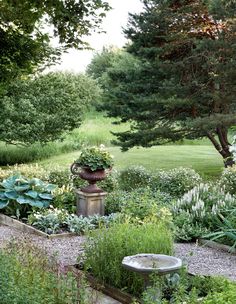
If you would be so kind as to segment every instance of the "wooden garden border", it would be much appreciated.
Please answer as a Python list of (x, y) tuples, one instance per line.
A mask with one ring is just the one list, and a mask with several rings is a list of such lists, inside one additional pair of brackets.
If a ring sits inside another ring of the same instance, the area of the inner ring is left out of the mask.
[(106, 283), (102, 284), (95, 278), (91, 275), (84, 272), (85, 271), (80, 270), (74, 266), (68, 266), (67, 269), (73, 273), (74, 273), (76, 277), (84, 275), (87, 280), (92, 288), (103, 293), (104, 294), (122, 303), (123, 304), (131, 304), (135, 299), (138, 303), (142, 303), (139, 301), (133, 296), (125, 292), (124, 292), (117, 288), (115, 288), (107, 284)]
[(199, 244), (205, 246), (215, 249), (225, 251), (229, 253), (234, 253), (234, 254), (236, 253), (236, 249), (235, 248), (231, 248), (230, 246), (218, 243), (214, 241), (203, 239), (199, 238), (201, 239), (198, 239)]
[(8, 226), (13, 227), (22, 232), (30, 234), (35, 234), (41, 236), (45, 238), (53, 239), (67, 237), (75, 236), (77, 234), (73, 233), (68, 233), (56, 234), (52, 234), (50, 235), (35, 228), (31, 226), (21, 222), (17, 220), (3, 214), (0, 214), (0, 224), (2, 224)]

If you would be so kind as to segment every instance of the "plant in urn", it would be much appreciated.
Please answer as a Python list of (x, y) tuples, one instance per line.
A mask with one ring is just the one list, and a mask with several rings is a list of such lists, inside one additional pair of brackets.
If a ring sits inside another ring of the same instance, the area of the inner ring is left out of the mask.
[(81, 178), (88, 181), (89, 185), (81, 189), (83, 192), (90, 193), (96, 193), (103, 192), (103, 190), (99, 188), (96, 184), (97, 181), (100, 181), (106, 178), (107, 173), (106, 169), (110, 171), (113, 165), (113, 156), (109, 152), (105, 150), (103, 144), (99, 147), (91, 147), (83, 149), (78, 159), (74, 161), (74, 162), (71, 166), (71, 171), (73, 175), (77, 175)]

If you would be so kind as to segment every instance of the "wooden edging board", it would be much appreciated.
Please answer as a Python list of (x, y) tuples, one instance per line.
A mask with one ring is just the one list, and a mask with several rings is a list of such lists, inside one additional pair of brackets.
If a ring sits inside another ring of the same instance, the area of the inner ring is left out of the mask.
[(73, 233), (68, 233), (56, 234), (52, 234), (50, 235), (35, 228), (31, 226), (21, 222), (17, 220), (3, 214), (0, 214), (0, 224), (2, 224), (8, 226), (13, 227), (22, 232), (30, 234), (34, 234), (47, 238), (51, 239), (67, 237), (74, 236), (77, 234)]
[(227, 245), (221, 244), (214, 241), (203, 239), (199, 238), (201, 239), (198, 239), (199, 244), (205, 246), (209, 247), (214, 249), (221, 250), (225, 251), (229, 253), (236, 253), (236, 249), (231, 247)]
[(80, 270), (74, 266), (68, 266), (67, 269), (72, 272), (77, 276), (79, 276), (84, 275), (92, 288), (103, 293), (103, 294), (107, 295), (123, 304), (132, 304), (135, 299), (137, 303), (141, 303), (135, 297), (129, 294), (111, 286), (107, 284), (106, 283), (102, 284), (96, 279), (91, 275), (86, 273), (81, 270)]

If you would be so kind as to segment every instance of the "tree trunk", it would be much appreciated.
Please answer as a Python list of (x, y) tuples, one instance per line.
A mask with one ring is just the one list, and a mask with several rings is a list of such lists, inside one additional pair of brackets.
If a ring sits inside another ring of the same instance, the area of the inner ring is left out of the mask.
[(218, 141), (212, 133), (208, 132), (207, 131), (207, 136), (210, 140), (216, 149), (221, 155), (223, 157), (224, 165), (227, 169), (227, 167), (232, 167), (235, 163), (234, 159), (233, 161), (233, 155), (231, 151), (230, 153), (229, 147), (230, 145), (227, 138), (227, 130), (219, 128), (217, 128), (217, 132), (216, 132), (218, 136), (219, 142)]

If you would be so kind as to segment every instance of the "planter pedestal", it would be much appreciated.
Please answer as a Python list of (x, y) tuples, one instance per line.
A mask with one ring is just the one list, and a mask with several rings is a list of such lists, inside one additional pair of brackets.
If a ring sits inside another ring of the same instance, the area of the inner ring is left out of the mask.
[(107, 194), (106, 192), (92, 193), (88, 193), (78, 190), (76, 190), (77, 202), (77, 212), (76, 210), (77, 216), (82, 215), (86, 217), (90, 216), (95, 215), (95, 214), (104, 215), (104, 203), (105, 197)]

